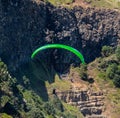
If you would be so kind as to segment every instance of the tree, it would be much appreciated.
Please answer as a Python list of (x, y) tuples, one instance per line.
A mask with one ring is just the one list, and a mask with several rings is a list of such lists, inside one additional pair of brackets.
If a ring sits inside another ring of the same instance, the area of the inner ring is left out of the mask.
[(120, 47), (119, 45), (115, 51), (116, 56), (119, 62), (120, 60)]
[(23, 81), (24, 85), (26, 88), (30, 88), (30, 83), (29, 79), (25, 76), (23, 76)]
[(44, 106), (44, 108), (48, 115), (53, 115), (54, 116), (56, 112), (55, 111), (54, 107), (50, 102), (46, 102)]
[(115, 74), (116, 74), (118, 69), (117, 64), (113, 64), (109, 65), (106, 71), (106, 76), (111, 79), (114, 79)]
[(28, 112), (27, 117), (32, 118), (45, 118), (45, 115), (44, 114), (40, 109), (36, 108), (32, 108), (32, 110)]
[(56, 95), (55, 96), (54, 94), (53, 99), (51, 102), (56, 109), (62, 112), (64, 111), (64, 107), (63, 107), (62, 103)]
[(103, 57), (111, 56), (109, 55), (113, 53), (113, 48), (109, 46), (103, 46), (102, 48), (102, 52), (101, 52)]
[(86, 80), (84, 81), (88, 80), (87, 69), (87, 65), (85, 64), (81, 64), (80, 69), (80, 73), (79, 74), (82, 80)]
[(120, 87), (120, 75), (117, 75), (117, 73), (114, 77), (114, 78), (113, 82), (116, 87)]

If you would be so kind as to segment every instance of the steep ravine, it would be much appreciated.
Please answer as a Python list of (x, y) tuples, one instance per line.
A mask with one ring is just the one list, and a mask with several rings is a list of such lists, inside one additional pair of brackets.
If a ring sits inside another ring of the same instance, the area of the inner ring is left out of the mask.
[[(60, 43), (68, 45), (74, 47), (83, 53), (86, 62), (89, 62), (93, 60), (98, 56), (100, 56), (101, 47), (104, 45), (109, 45), (116, 46), (120, 38), (120, 13), (112, 10), (106, 9), (98, 9), (92, 8), (84, 9), (81, 7), (74, 7), (73, 9), (69, 9), (61, 7), (55, 7), (49, 4), (46, 4), (42, 2), (39, 4), (30, 0), (24, 0), (13, 2), (12, 0), (6, 2), (2, 0), (0, 2), (0, 38), (1, 36), (0, 43), (0, 56), (7, 64), (10, 69), (14, 71), (21, 65), (29, 61), (31, 53), (38, 47), (44, 45), (48, 43)], [(43, 59), (49, 60), (49, 63), (52, 63), (56, 69), (56, 70), (60, 71), (60, 70), (64, 71), (65, 66), (68, 66), (72, 63), (80, 63), (79, 59), (72, 54), (64, 50), (52, 50), (48, 52), (46, 50)], [(50, 55), (51, 59), (50, 57), (46, 55)], [(63, 64), (61, 68), (61, 63)]]
[[(79, 50), (84, 56), (87, 63), (93, 61), (96, 57), (100, 56), (100, 53), (102, 46), (107, 45), (116, 46), (120, 40), (120, 13), (109, 9), (100, 9), (90, 8), (84, 9), (81, 7), (74, 7), (73, 9), (69, 9), (61, 7), (55, 7), (49, 4), (46, 4), (42, 2), (39, 4), (30, 0), (23, 0), (14, 2), (11, 0), (6, 1), (2, 0), (0, 2), (0, 58), (6, 63), (10, 71), (14, 76), (14, 72), (17, 72), (18, 69), (31, 61), (31, 54), (36, 48), (46, 44), (53, 43), (59, 43), (69, 45)], [(68, 103), (78, 106), (80, 110), (86, 117), (91, 118), (89, 115), (93, 114), (92, 118), (95, 116), (95, 118), (102, 118), (107, 117), (102, 114), (104, 111), (104, 94), (100, 91), (98, 92), (90, 91), (91, 89), (82, 90), (72, 89), (73, 90), (58, 93), (59, 98)], [(45, 62), (53, 68), (58, 72), (64, 72), (69, 69), (71, 63), (77, 64), (76, 65), (80, 63), (79, 59), (71, 53), (64, 50), (54, 49), (56, 50), (52, 50), (41, 52), (38, 56), (41, 60)]]

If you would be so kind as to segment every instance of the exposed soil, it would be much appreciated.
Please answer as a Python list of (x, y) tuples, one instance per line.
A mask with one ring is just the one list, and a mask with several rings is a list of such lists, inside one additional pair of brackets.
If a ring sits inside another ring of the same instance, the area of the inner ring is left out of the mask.
[(82, 6), (83, 8), (87, 8), (91, 6), (88, 4), (83, 0), (76, 0), (71, 4), (74, 6)]

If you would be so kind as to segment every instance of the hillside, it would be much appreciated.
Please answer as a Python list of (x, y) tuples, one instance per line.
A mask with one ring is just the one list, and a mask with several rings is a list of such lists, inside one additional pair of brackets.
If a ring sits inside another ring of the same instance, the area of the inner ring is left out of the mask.
[[(115, 52), (116, 51), (113, 51), (107, 50), (107, 54), (109, 54), (109, 55), (97, 58), (92, 62), (87, 65), (87, 74), (88, 78), (85, 82), (81, 76), (81, 72), (83, 73), (81, 69), (81, 67), (71, 67), (69, 74), (63, 75), (65, 76), (61, 78), (64, 80), (62, 80), (56, 76), (55, 78), (55, 82), (51, 84), (46, 83), (46, 88), (47, 86), (48, 93), (52, 93), (52, 91), (55, 87), (56, 91), (56, 93), (59, 98), (66, 103), (73, 105), (78, 107), (84, 116), (86, 118), (99, 118), (97, 117), (104, 118), (119, 118), (120, 114), (120, 108), (119, 101), (120, 103), (120, 98), (119, 93), (120, 95), (120, 88), (119, 90), (120, 84), (120, 63), (119, 58), (117, 59)], [(112, 67), (112, 71), (110, 71), (110, 67), (114, 65), (116, 66), (115, 69)], [(120, 49), (119, 51), (119, 57), (120, 55)], [(112, 78), (109, 78), (109, 76), (111, 77), (112, 75)], [(112, 47), (111, 50), (113, 50)], [(109, 45), (108, 48), (109, 50)], [(116, 77), (117, 75), (117, 79)]]
[[(107, 6), (98, 8), (97, 6), (99, 2), (103, 2), (102, 0), (94, 2), (95, 1), (81, 1), (80, 4), (78, 0), (72, 1), (64, 1), (60, 0), (57, 4), (53, 0), (44, 2), (39, 0), (1, 0), (0, 3), (0, 118), (72, 118), (119, 118), (120, 114), (119, 113), (120, 109), (119, 104), (120, 69), (119, 55), (120, 53), (119, 49), (120, 39), (120, 12), (112, 7), (109, 10)], [(82, 66), (80, 59), (72, 53), (63, 49), (49, 49), (42, 51), (36, 55), (34, 59), (31, 59), (31, 55), (35, 49), (47, 44), (56, 44), (56, 43), (70, 46), (78, 50), (83, 54), (86, 64)], [(93, 7), (95, 2), (97, 7)]]
[(58, 1), (54, 0), (46, 0), (44, 1), (49, 1), (51, 4), (59, 6), (59, 5), (62, 6), (60, 5), (65, 6), (71, 8), (75, 6), (80, 6), (86, 8), (90, 7), (103, 8), (113, 9), (120, 10), (120, 1), (118, 0), (56, 0)]

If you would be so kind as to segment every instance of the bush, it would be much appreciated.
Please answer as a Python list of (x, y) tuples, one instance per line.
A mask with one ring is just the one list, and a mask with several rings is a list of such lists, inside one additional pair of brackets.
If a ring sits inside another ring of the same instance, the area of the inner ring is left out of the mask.
[(102, 60), (101, 61), (98, 66), (100, 69), (106, 69), (108, 67), (108, 63), (106, 61)]
[(51, 103), (47, 102), (46, 104), (45, 102), (44, 108), (48, 115), (53, 115), (54, 117), (55, 111), (54, 107)]
[(120, 75), (115, 75), (114, 78), (113, 82), (116, 87), (120, 87)]
[(118, 46), (115, 52), (116, 56), (119, 62), (120, 60), (120, 46)]
[(0, 114), (0, 118), (13, 118), (13, 117), (5, 113), (1, 113), (3, 114)]
[(80, 71), (79, 74), (81, 78), (81, 79), (87, 81), (88, 80), (87, 69), (87, 65), (85, 63), (83, 66), (83, 63), (80, 67)]
[(103, 46), (102, 48), (102, 52), (101, 52), (103, 57), (111, 56), (109, 55), (113, 53), (113, 48), (109, 46)]
[(23, 76), (23, 83), (26, 88), (30, 88), (30, 83), (29, 79), (25, 76)]
[(33, 108), (31, 111), (30, 110), (27, 116), (27, 117), (32, 118), (45, 118), (44, 114), (41, 110), (37, 108)]
[(106, 71), (106, 76), (111, 79), (114, 79), (115, 74), (116, 74), (118, 69), (117, 64), (111, 64), (113, 65), (109, 65)]
[(61, 102), (57, 96), (54, 96), (54, 99), (52, 101), (53, 106), (58, 110), (62, 112), (64, 111), (64, 108)]

